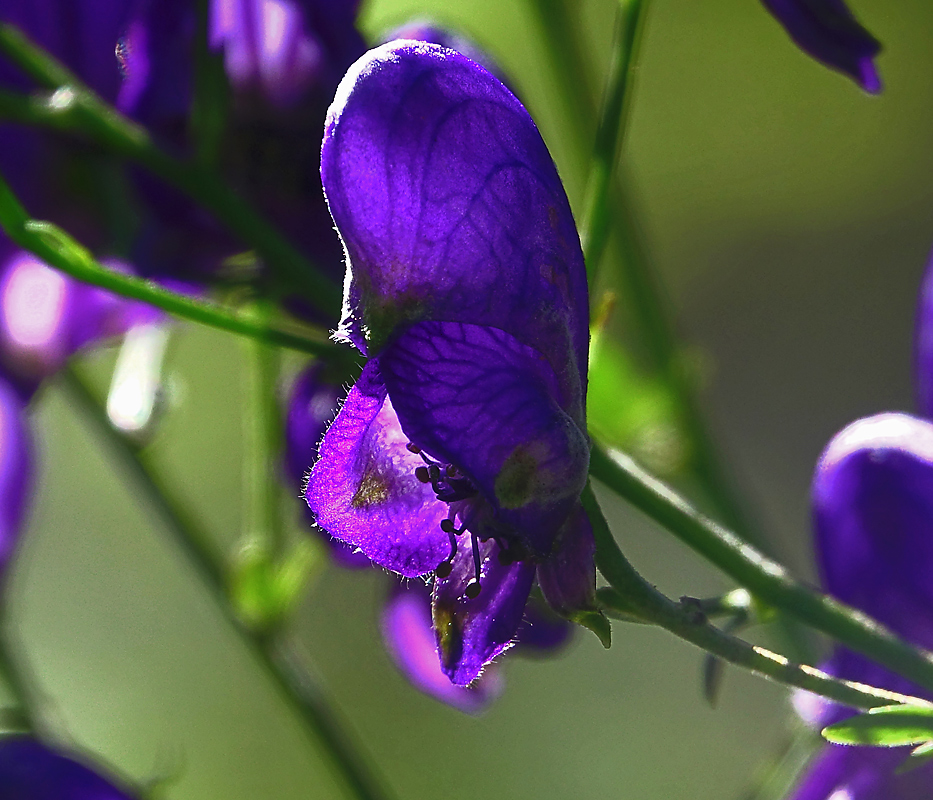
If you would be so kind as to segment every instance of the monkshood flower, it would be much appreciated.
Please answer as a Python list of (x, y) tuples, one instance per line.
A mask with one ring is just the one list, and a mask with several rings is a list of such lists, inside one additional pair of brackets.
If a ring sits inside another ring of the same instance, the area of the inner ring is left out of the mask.
[(322, 178), (329, 207), (347, 251), (344, 309), (337, 335), (370, 357), (324, 439), (305, 494), (319, 524), (335, 537), (363, 551), (373, 562), (406, 577), (434, 574), (432, 611), (442, 670), (457, 685), (470, 685), (488, 662), (512, 644), (536, 576), (548, 603), (568, 617), (592, 607), (595, 579), (593, 534), (579, 498), (587, 476), (589, 448), (584, 415), (588, 337), (587, 289), (581, 249), (567, 199), (553, 163), (535, 125), (519, 101), (489, 72), (460, 54), (435, 45), (398, 40), (371, 51), (348, 71), (329, 110), (322, 152)]
[[(877, 619), (905, 639), (925, 649), (933, 648), (933, 422), (900, 413), (886, 413), (854, 422), (829, 443), (818, 464), (812, 491), (818, 558), (825, 588), (834, 596)], [(795, 800), (925, 800), (933, 795), (933, 764), (897, 776), (896, 769), (906, 756), (906, 751), (829, 745), (810, 768), (793, 796)], [(824, 668), (837, 677), (919, 696), (930, 696), (916, 686), (854, 652), (838, 647)], [(807, 717), (820, 727), (852, 714), (851, 710), (807, 696)]]
[(57, 752), (35, 739), (24, 737), (13, 737), (0, 740), (0, 796), (5, 800), (132, 800), (134, 795), (119, 786), (115, 779), (103, 776), (98, 769), (92, 769), (73, 756)]
[(765, 6), (784, 27), (797, 45), (810, 55), (830, 67), (850, 76), (867, 92), (876, 93), (883, 88), (873, 60), (881, 50), (881, 45), (866, 29), (861, 26), (842, 0), (762, 0)]

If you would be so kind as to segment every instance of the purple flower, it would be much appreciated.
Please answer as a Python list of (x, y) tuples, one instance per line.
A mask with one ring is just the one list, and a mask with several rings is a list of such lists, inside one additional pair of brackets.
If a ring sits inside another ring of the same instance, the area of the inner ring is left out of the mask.
[(762, 0), (765, 6), (784, 27), (798, 46), (810, 55), (830, 67), (848, 75), (867, 92), (878, 93), (882, 87), (873, 59), (881, 51), (881, 45), (867, 30), (860, 25), (842, 0)]
[[(339, 278), (343, 255), (323, 200), (318, 168), (324, 113), (342, 73), (366, 48), (354, 25), (358, 4), (355, 0), (210, 0), (208, 41), (222, 57), (231, 92), (225, 133), (218, 164), (227, 182), (245, 194), (324, 270)], [(195, 26), (193, 3), (176, 0), (169, 2), (142, 1), (124, 42), (125, 81), (119, 107), (145, 124), (163, 144), (181, 153), (192, 151), (187, 122), (192, 96), (193, 55)], [(135, 181), (147, 211), (133, 257), (144, 274), (217, 278), (223, 261), (243, 249), (241, 244), (215, 220), (175, 190), (140, 172)]]
[[(29, 396), (43, 379), (57, 371), (71, 355), (88, 344), (123, 334), (133, 326), (158, 322), (163, 318), (162, 312), (142, 303), (126, 300), (101, 289), (76, 281), (49, 267), (26, 251), (12, 251), (5, 260), (0, 260), (0, 364), (25, 396)], [(122, 262), (104, 259), (104, 263), (112, 270), (129, 272), (128, 266)]]
[(547, 600), (565, 616), (592, 607), (595, 577), (592, 531), (578, 498), (587, 476), (589, 449), (584, 416), (588, 336), (586, 283), (582, 255), (569, 205), (549, 154), (526, 110), (494, 76), (462, 55), (438, 46), (402, 41), (376, 48), (355, 64), (344, 79), (329, 112), (322, 154), (322, 176), (327, 200), (349, 256), (343, 318), (337, 334), (371, 357), (322, 443), (305, 495), (321, 526), (384, 567), (407, 577), (435, 574), (432, 610), (443, 672), (457, 685), (469, 685), (489, 661), (512, 644), (536, 575)]
[[(933, 422), (900, 413), (887, 413), (859, 420), (840, 432), (828, 445), (819, 462), (812, 489), (817, 551), (825, 588), (836, 597), (874, 617), (907, 640), (927, 649), (933, 647)], [(843, 790), (848, 800), (919, 800), (933, 795), (933, 764), (898, 777), (895, 770), (907, 752), (829, 746), (807, 773), (793, 800), (828, 800)], [(855, 652), (838, 646), (824, 668), (838, 677), (920, 696), (928, 693)], [(805, 716), (819, 727), (851, 715), (852, 711), (808, 696)]]
[(111, 777), (104, 777), (75, 758), (55, 751), (35, 739), (17, 736), (0, 740), (0, 796), (5, 800), (130, 800), (134, 795), (125, 789), (118, 787), (118, 782)]
[(493, 664), (470, 686), (460, 686), (452, 683), (442, 669), (438, 660), (437, 645), (432, 623), (430, 590), (421, 582), (415, 581), (406, 586), (395, 584), (382, 613), (382, 631), (387, 650), (401, 672), (420, 691), (463, 712), (476, 714), (483, 710), (502, 693), (503, 683), (500, 673)]

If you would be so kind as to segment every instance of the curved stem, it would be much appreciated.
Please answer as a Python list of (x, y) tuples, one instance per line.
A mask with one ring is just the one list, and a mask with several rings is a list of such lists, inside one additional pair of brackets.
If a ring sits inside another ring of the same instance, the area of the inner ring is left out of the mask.
[(810, 666), (794, 664), (783, 656), (758, 646), (752, 645), (713, 627), (695, 604), (673, 602), (645, 580), (624, 557), (599, 509), (588, 485), (584, 491), (583, 501), (593, 526), (597, 547), (597, 566), (612, 588), (599, 590), (599, 600), (605, 609), (665, 628), (679, 637), (730, 663), (787, 685), (804, 689), (840, 703), (857, 708), (871, 708), (899, 703), (933, 706), (924, 700), (857, 683), (836, 679)]
[(21, 668), (18, 662), (19, 655), (12, 645), (8, 635), (4, 630), (0, 635), (0, 679), (7, 687), (15, 699), (16, 705), (14, 712), (17, 718), (15, 722), (20, 723), (27, 732), (36, 733), (42, 731), (41, 718), (39, 707), (39, 699), (30, 679)]
[[(620, 251), (621, 268), (617, 275), (651, 369), (659, 375), (669, 389), (676, 406), (677, 420), (690, 444), (691, 469), (717, 515), (745, 539), (763, 548), (766, 544), (759, 523), (751, 517), (722, 464), (697, 397), (697, 392), (684, 365), (682, 350), (665, 293), (648, 256), (618, 164), (618, 153), (624, 140), (640, 43), (644, 32), (648, 0), (623, 0), (608, 84), (594, 148), (590, 151), (590, 130), (586, 125), (596, 112), (581, 83), (588, 70), (579, 38), (578, 16), (568, 11), (564, 0), (529, 0), (547, 44), (559, 92), (580, 152), (592, 152), (585, 224), (581, 234), (587, 250), (586, 265), (591, 277), (596, 271), (612, 224)], [(797, 657), (811, 658), (811, 648), (803, 635), (785, 618), (778, 618), (786, 641)]]
[(119, 459), (125, 472), (144, 493), (163, 519), (165, 527), (197, 573), (217, 606), (267, 677), (276, 687), (285, 703), (298, 715), (315, 743), (323, 746), (335, 771), (357, 800), (387, 800), (391, 796), (358, 751), (358, 747), (348, 735), (346, 727), (322, 690), (300, 664), (293, 645), (284, 638), (253, 631), (245, 626), (236, 615), (229, 601), (222, 557), (208, 534), (172, 495), (145, 453), (109, 424), (103, 407), (93, 391), (72, 367), (62, 372), (63, 383), (73, 401), (84, 413), (96, 432), (107, 444)]
[[(44, 106), (34, 103), (29, 115), (26, 107), (20, 107), (17, 116), (21, 122), (28, 117), (40, 124), (43, 117), (53, 117), (46, 124), (59, 129), (65, 127), (82, 131), (99, 143), (136, 162), (182, 191), (216, 216), (230, 231), (264, 256), (270, 267), (297, 290), (307, 302), (326, 315), (336, 317), (340, 307), (341, 294), (339, 288), (288, 242), (274, 226), (254, 211), (250, 205), (221, 181), (213, 170), (202, 161), (189, 163), (173, 158), (155, 146), (146, 130), (107, 104), (51, 55), (34, 44), (16, 28), (7, 24), (0, 24), (0, 52), (31, 76), (40, 85), (54, 92), (54, 101)], [(13, 105), (11, 96), (7, 93), (1, 108)]]
[[(758, 551), (734, 533), (699, 513), (684, 499), (639, 467), (633, 460), (621, 453), (608, 454), (596, 446), (591, 453), (590, 474), (668, 530), (763, 601), (828, 635), (927, 689), (933, 692), (933, 654), (915, 648), (863, 613), (793, 579), (783, 567)], [(597, 553), (598, 559), (606, 555)]]
[(95, 260), (88, 251), (61, 229), (51, 224), (31, 219), (0, 174), (0, 226), (14, 242), (46, 263), (78, 280), (106, 289), (122, 296), (148, 303), (178, 317), (273, 344), (347, 363), (349, 350), (328, 341), (323, 333), (316, 339), (269, 324), (248, 313), (238, 312), (198, 298), (173, 292), (154, 282), (108, 269)]

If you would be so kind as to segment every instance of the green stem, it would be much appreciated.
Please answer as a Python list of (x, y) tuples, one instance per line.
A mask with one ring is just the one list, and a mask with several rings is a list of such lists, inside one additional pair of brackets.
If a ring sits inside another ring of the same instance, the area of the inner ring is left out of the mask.
[(30, 219), (4, 180), (0, 175), (0, 226), (13, 241), (51, 266), (79, 280), (108, 290), (120, 295), (156, 306), (178, 317), (266, 342), (347, 363), (348, 349), (327, 341), (323, 333), (316, 339), (259, 321), (248, 313), (234, 311), (194, 297), (173, 292), (152, 281), (107, 269), (93, 258), (83, 247), (62, 230), (51, 224)]
[(817, 629), (927, 689), (933, 692), (933, 654), (914, 648), (879, 623), (860, 612), (794, 580), (781, 565), (768, 558), (735, 534), (699, 513), (689, 503), (642, 469), (630, 458), (620, 453), (608, 454), (598, 447), (592, 450), (590, 470), (591, 475), (672, 533), (766, 603)]
[[(51, 55), (35, 45), (12, 25), (0, 25), (0, 52), (42, 86), (55, 93), (45, 105), (35, 103), (29, 116), (40, 124), (45, 117), (49, 126), (61, 129), (65, 125), (83, 132), (99, 143), (138, 163), (182, 191), (212, 213), (236, 235), (261, 254), (273, 269), (319, 311), (331, 317), (336, 317), (340, 306), (340, 290), (282, 236), (276, 228), (255, 212), (249, 204), (221, 182), (213, 170), (198, 162), (190, 163), (174, 159), (154, 145), (145, 129), (127, 118), (103, 101)], [(27, 108), (21, 107), (17, 113), (18, 121), (25, 121)], [(6, 105), (10, 105), (10, 95), (5, 96)]]
[(694, 604), (675, 603), (647, 583), (622, 554), (599, 510), (591, 489), (587, 487), (584, 491), (583, 501), (593, 526), (597, 549), (597, 566), (612, 588), (599, 590), (599, 600), (608, 611), (632, 616), (664, 628), (677, 636), (730, 663), (784, 684), (807, 690), (846, 705), (864, 709), (900, 703), (920, 704), (929, 707), (933, 705), (920, 699), (861, 684), (836, 679), (810, 666), (794, 664), (783, 656), (740, 640), (712, 626)]
[(623, 146), (631, 107), (641, 41), (647, 18), (647, 0), (620, 0), (608, 80), (599, 120), (587, 183), (584, 219), (581, 229), (581, 237), (590, 286), (595, 285), (595, 275), (603, 254), (610, 230), (610, 188)]
[(146, 454), (109, 424), (103, 407), (94, 392), (72, 367), (62, 372), (63, 383), (73, 401), (83, 412), (95, 431), (107, 444), (119, 459), (124, 471), (144, 493), (163, 519), (167, 530), (197, 573), (220, 611), (286, 703), (300, 718), (315, 742), (323, 746), (335, 771), (357, 800), (379, 800), (390, 797), (359, 753), (358, 747), (350, 738), (338, 714), (304, 668), (300, 666), (293, 646), (286, 639), (252, 631), (241, 623), (229, 601), (222, 558), (207, 533), (172, 495)]
[[(244, 495), (247, 499), (246, 530), (246, 543), (259, 547), (266, 556), (274, 559), (283, 556), (284, 543), (282, 539), (283, 529), (280, 517), (276, 477), (279, 463), (279, 444), (282, 440), (281, 422), (275, 392), (278, 380), (279, 364), (277, 352), (259, 342), (251, 341), (248, 347), (247, 393), (248, 401), (245, 416), (247, 450), (244, 471)], [(258, 309), (258, 314), (265, 314), (265, 309)]]
[[(718, 516), (748, 541), (765, 546), (759, 523), (752, 519), (724, 469), (700, 407), (694, 385), (685, 367), (681, 347), (665, 294), (649, 258), (617, 163), (631, 104), (633, 79), (637, 71), (639, 47), (647, 18), (647, 0), (623, 0), (605, 102), (600, 121), (588, 185), (587, 208), (582, 237), (587, 249), (587, 270), (595, 273), (612, 225), (620, 251), (621, 268), (618, 277), (651, 369), (661, 376), (676, 404), (678, 421), (691, 447), (691, 469)], [(548, 46), (567, 119), (573, 119), (578, 151), (590, 151), (590, 132), (586, 122), (594, 116), (594, 108), (580, 84), (587, 72), (577, 15), (567, 11), (566, 0), (529, 0)], [(812, 650), (802, 633), (782, 617), (778, 621), (795, 656), (810, 659)]]
[(26, 732), (37, 733), (42, 730), (41, 717), (39, 709), (40, 701), (31, 681), (18, 664), (19, 654), (12, 645), (8, 634), (0, 632), (0, 678), (12, 694), (16, 704), (14, 711), (16, 718), (15, 722), (20, 724)]

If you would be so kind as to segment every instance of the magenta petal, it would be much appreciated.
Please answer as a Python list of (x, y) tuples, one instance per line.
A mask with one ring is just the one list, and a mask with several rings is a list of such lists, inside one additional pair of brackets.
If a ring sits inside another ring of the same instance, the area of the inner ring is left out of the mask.
[(586, 479), (589, 453), (587, 438), (575, 422), (553, 399), (557, 393), (555, 377), (544, 357), (502, 330), (463, 323), (430, 321), (414, 324), (392, 340), (378, 360), (403, 429), (413, 442), (439, 460), (453, 464), (473, 482), (497, 511), (496, 519), (517, 534), (524, 544), (543, 555), (550, 553), (556, 533), (579, 496)]
[(492, 540), (477, 544), (481, 557), (480, 594), (472, 600), (466, 596), (467, 587), (474, 578), (474, 565), (469, 538), (462, 536), (451, 574), (447, 578), (435, 580), (432, 612), (443, 671), (455, 685), (467, 686), (480, 676), (485, 665), (511, 645), (521, 622), (535, 575), (535, 565), (529, 561), (520, 561), (504, 566), (498, 560), (499, 546)]
[(320, 456), (312, 471), (305, 495), (319, 525), (336, 538), (359, 549), (377, 564), (411, 578), (429, 572), (449, 555), (449, 538), (440, 528), (440, 522), (448, 516), (448, 505), (437, 500), (430, 485), (422, 483), (415, 477), (415, 469), (425, 462), (407, 449), (408, 439), (401, 429), (379, 372), (378, 359), (370, 359), (321, 443)]
[(388, 650), (395, 663), (411, 683), (422, 692), (462, 711), (473, 714), (480, 712), (501, 693), (502, 682), (497, 670), (487, 669), (480, 679), (469, 686), (454, 685), (441, 669), (435, 636), (432, 624), (430, 594), (425, 586), (412, 584), (408, 587), (396, 586), (384, 609), (382, 619), (383, 636)]
[(349, 279), (341, 333), (352, 340), (364, 331), (371, 353), (378, 352), (398, 325), (425, 319), (454, 320), (501, 328), (546, 356), (565, 394), (582, 393), (588, 349), (587, 290), (582, 255), (571, 211), (552, 160), (528, 112), (495, 76), (459, 53), (429, 44), (398, 40), (370, 51), (348, 71), (329, 110), (322, 152), (322, 178), (328, 204), (347, 249)]
[(589, 519), (581, 504), (576, 505), (558, 535), (555, 552), (538, 566), (538, 582), (544, 596), (550, 606), (560, 614), (570, 617), (576, 612), (595, 609), (596, 570), (595, 565), (595, 540)]

